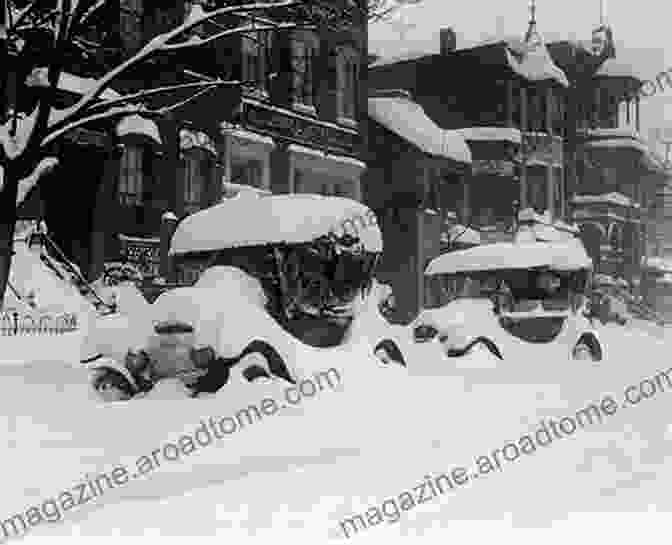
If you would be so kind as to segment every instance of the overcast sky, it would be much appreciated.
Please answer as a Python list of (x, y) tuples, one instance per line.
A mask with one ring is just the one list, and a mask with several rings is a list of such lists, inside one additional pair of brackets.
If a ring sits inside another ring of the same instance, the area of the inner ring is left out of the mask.
[[(458, 47), (473, 44), (494, 36), (523, 36), (526, 30), (529, 18), (529, 0), (423, 0), (419, 5), (402, 8), (394, 21), (370, 25), (369, 51), (388, 57), (411, 52), (439, 52), (439, 28), (452, 27), (457, 33)], [(668, 0), (603, 0), (606, 5), (606, 19), (612, 28), (617, 46), (617, 59), (637, 66), (638, 72), (653, 80), (657, 74), (672, 67), (672, 3)], [(569, 39), (590, 40), (591, 30), (600, 23), (600, 0), (537, 0), (537, 27), (545, 40)], [(641, 110), (642, 133), (646, 134), (651, 127), (665, 125), (672, 128), (672, 88), (644, 101)]]

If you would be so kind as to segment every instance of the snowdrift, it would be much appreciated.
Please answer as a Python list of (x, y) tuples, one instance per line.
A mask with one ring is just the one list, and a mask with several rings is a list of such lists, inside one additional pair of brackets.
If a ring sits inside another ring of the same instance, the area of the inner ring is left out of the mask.
[[(81, 295), (76, 287), (61, 278), (40, 259), (39, 254), (30, 250), (25, 238), (18, 238), (13, 245), (15, 253), (10, 271), (9, 279), (12, 289), (8, 289), (5, 298), (3, 315), (13, 317), (14, 312), (18, 313), (17, 323), (37, 324), (43, 319), (55, 322), (62, 316), (74, 317), (76, 324), (74, 330), (65, 332), (41, 329), (28, 328), (14, 331), (11, 335), (3, 334), (0, 338), (0, 365), (40, 361), (52, 361), (56, 358), (61, 361), (79, 362), (81, 342), (96, 314), (94, 306)], [(34, 297), (36, 308), (31, 308), (25, 301), (25, 297)]]

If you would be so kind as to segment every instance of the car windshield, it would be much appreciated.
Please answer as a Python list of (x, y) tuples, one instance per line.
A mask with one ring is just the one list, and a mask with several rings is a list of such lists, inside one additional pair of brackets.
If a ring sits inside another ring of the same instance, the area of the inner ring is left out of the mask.
[(584, 293), (588, 277), (588, 271), (556, 271), (545, 269), (519, 269), (435, 275), (425, 277), (425, 308), (438, 308), (457, 298), (496, 298), (511, 311), (522, 312), (541, 306), (547, 310), (562, 310), (568, 307), (571, 293)]

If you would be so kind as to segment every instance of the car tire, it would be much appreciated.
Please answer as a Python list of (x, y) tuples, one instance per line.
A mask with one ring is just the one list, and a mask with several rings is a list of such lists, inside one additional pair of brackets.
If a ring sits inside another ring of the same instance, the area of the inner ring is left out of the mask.
[(377, 344), (373, 351), (374, 355), (384, 364), (396, 363), (404, 367), (407, 367), (406, 361), (401, 352), (401, 351), (395, 342), (389, 339), (385, 339)]
[(601, 345), (598, 339), (592, 333), (584, 333), (580, 338), (572, 350), (572, 358), (581, 361), (589, 361), (598, 362), (603, 360), (603, 353)]

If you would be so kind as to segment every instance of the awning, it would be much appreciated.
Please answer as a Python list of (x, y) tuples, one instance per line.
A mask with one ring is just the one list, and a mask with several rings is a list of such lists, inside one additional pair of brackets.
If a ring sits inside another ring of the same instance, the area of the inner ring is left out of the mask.
[(140, 135), (145, 136), (160, 145), (163, 143), (160, 134), (159, 129), (156, 123), (137, 114), (135, 114), (123, 118), (117, 125), (116, 130), (117, 136), (121, 137), (131, 135)]
[(368, 115), (374, 120), (417, 147), (424, 152), (434, 156), (447, 158), (463, 164), (470, 164), (472, 159), (470, 151), (460, 131), (456, 130), (445, 130), (436, 125), (426, 114), (421, 106), (415, 102), (406, 98), (398, 97), (368, 98)]
[(663, 172), (666, 170), (664, 160), (637, 132), (627, 129), (600, 129), (598, 130), (590, 130), (585, 132), (585, 138), (584, 147), (589, 150), (602, 150), (608, 153), (619, 153), (625, 150), (634, 152), (640, 154), (642, 167), (653, 172)]
[(625, 195), (617, 192), (606, 193), (608, 194), (594, 195), (576, 195), (570, 201), (575, 204), (608, 204), (625, 207), (639, 208), (641, 206)]
[(522, 140), (521, 131), (515, 128), (501, 127), (467, 127), (458, 130), (466, 141), (506, 142), (520, 145)]

